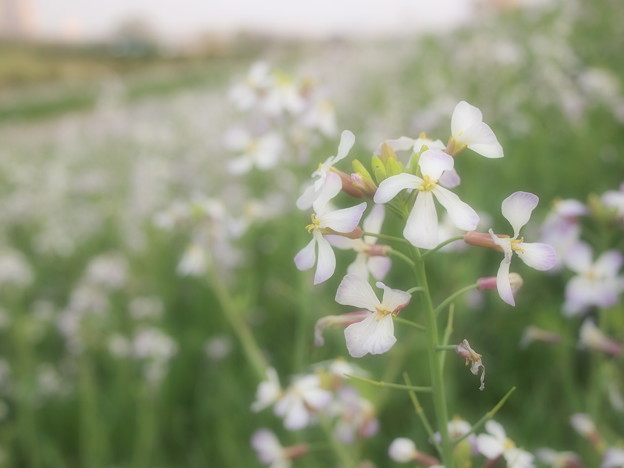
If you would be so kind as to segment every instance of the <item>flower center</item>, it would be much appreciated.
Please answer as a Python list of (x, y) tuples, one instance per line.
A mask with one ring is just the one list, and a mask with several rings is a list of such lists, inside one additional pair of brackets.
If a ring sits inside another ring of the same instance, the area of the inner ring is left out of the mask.
[(508, 450), (515, 447), (515, 444), (511, 439), (507, 438), (504, 443), (504, 449), (507, 450)]
[(428, 175), (424, 175), (423, 177), (423, 181), (419, 187), (418, 186), (418, 190), (423, 191), (432, 191), (435, 187), (437, 184), (437, 180), (432, 180)]
[(312, 223), (308, 225), (307, 225), (305, 229), (310, 233), (315, 230), (320, 229), (320, 220), (317, 218), (315, 213), (312, 213), (311, 218)]
[(521, 253), (525, 253), (525, 251), (521, 246), (524, 241), (524, 240), (523, 236), (519, 239), (511, 239), (511, 245), (512, 251), (516, 251)]
[(375, 308), (377, 313), (375, 319), (377, 321), (379, 321), (388, 315), (392, 313), (391, 311), (381, 305)]

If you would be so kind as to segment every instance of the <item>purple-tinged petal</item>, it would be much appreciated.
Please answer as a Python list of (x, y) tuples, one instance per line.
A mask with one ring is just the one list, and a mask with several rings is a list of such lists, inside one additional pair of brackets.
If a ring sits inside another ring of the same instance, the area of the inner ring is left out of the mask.
[(567, 267), (573, 271), (580, 274), (588, 271), (592, 266), (592, 261), (593, 255), (591, 247), (587, 244), (583, 242), (578, 242), (569, 248), (563, 260)]
[(306, 210), (312, 207), (312, 205), (316, 198), (317, 192), (316, 192), (314, 184), (309, 184), (304, 191), (300, 197), (296, 200), (296, 205), (299, 210)]
[(356, 244), (359, 240), (352, 239), (341, 235), (330, 235), (332, 234), (323, 236), (328, 240), (332, 247), (338, 248), (344, 250), (352, 250)]
[(316, 259), (316, 254), (315, 249), (316, 243), (316, 239), (315, 237), (302, 249), (295, 255), (294, 261), (296, 265), (299, 270), (304, 271), (310, 269), (314, 266)]
[(364, 202), (353, 207), (346, 208), (326, 213), (319, 217), (320, 225), (321, 228), (329, 228), (337, 232), (344, 233), (350, 233), (357, 227), (363, 214), (366, 209), (367, 204)]
[(597, 260), (594, 266), (594, 270), (597, 275), (601, 277), (615, 277), (622, 266), (624, 257), (620, 251), (610, 250), (610, 251), (604, 252)]
[(393, 312), (404, 307), (409, 303), (411, 299), (411, 295), (404, 291), (390, 288), (380, 281), (376, 282), (376, 286), (384, 290), (382, 301), (382, 306)]
[(502, 300), (511, 306), (515, 306), (515, 301), (511, 284), (509, 276), (510, 262), (503, 258), (499, 267), (497, 274), (497, 290)]
[(314, 235), (316, 239), (318, 247), (318, 255), (317, 266), (314, 279), (314, 285), (319, 284), (325, 281), (331, 277), (335, 270), (336, 262), (335, 255), (328, 241), (321, 235), (319, 231), (314, 231)]
[(312, 205), (316, 214), (323, 214), (329, 201), (335, 197), (342, 189), (342, 182), (340, 176), (335, 173), (332, 172), (328, 173), (322, 186), (318, 191), (318, 195)]
[(433, 193), (437, 199), (444, 207), (447, 211), (449, 218), (454, 225), (459, 229), (467, 231), (471, 231), (476, 229), (480, 220), (479, 216), (474, 209), (464, 202), (460, 200), (457, 195), (441, 186), (436, 186), (433, 191)]
[(448, 170), (443, 173), (438, 182), (443, 186), (447, 188), (453, 188), (459, 186), (461, 182), (461, 178), (455, 169)]
[(372, 288), (365, 278), (358, 275), (349, 274), (344, 277), (338, 288), (335, 299), (339, 304), (352, 306), (369, 310), (374, 313), (376, 308), (380, 303)]
[(350, 130), (345, 130), (341, 133), (341, 137), (336, 156), (333, 160), (333, 164), (334, 164), (345, 158), (353, 146), (355, 142), (355, 136)]
[(360, 322), (348, 326), (344, 331), (347, 348), (351, 356), (359, 358), (368, 353), (373, 354), (382, 354), (389, 350), (396, 342), (393, 323), (392, 316), (388, 315), (380, 320), (376, 320), (376, 314), (372, 314)]
[(532, 212), (539, 202), (539, 198), (535, 194), (519, 191), (512, 194), (502, 202), (502, 214), (510, 223), (514, 231), (514, 238), (518, 237), (520, 229), (529, 221)]
[(416, 189), (422, 184), (423, 180), (419, 177), (409, 174), (405, 173), (390, 177), (381, 182), (374, 196), (374, 202), (380, 204), (386, 203), (395, 197), (401, 190), (408, 189)]
[(437, 245), (438, 235), (438, 220), (432, 193), (430, 192), (419, 192), (416, 198), (414, 206), (411, 211), (406, 223), (403, 233), (405, 238), (416, 247), (429, 249), (433, 248)]
[(551, 245), (542, 243), (527, 243), (524, 242), (519, 245), (522, 250), (516, 251), (518, 255), (523, 261), (524, 263), (533, 268), (541, 271), (545, 271), (554, 267), (557, 262), (557, 257), (556, 250)]
[(453, 157), (439, 150), (427, 150), (422, 153), (418, 162), (422, 174), (430, 177), (432, 180), (437, 181), (445, 171), (449, 171), (453, 169), (454, 165), (454, 161)]
[(381, 280), (385, 278), (391, 267), (392, 263), (391, 259), (388, 257), (379, 256), (375, 256), (368, 259), (368, 268), (372, 275), (376, 280)]

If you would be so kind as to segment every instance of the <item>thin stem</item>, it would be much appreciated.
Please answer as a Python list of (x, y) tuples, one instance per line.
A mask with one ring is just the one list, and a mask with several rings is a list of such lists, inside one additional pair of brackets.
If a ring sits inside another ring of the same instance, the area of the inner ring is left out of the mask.
[(454, 444), (456, 445), (465, 439), (471, 434), (475, 432), (489, 420), (493, 418), (513, 392), (516, 390), (516, 387), (514, 386), (506, 393), (496, 405), (481, 418), (478, 422), (474, 424), (468, 432), (457, 439), (455, 439)]
[(413, 294), (415, 292), (419, 292), (423, 291), (423, 288), (421, 287), (415, 287), (408, 289), (406, 292), (409, 294)]
[(420, 330), (422, 331), (426, 331), (426, 327), (412, 321), (399, 317), (395, 317), (393, 320), (399, 323), (405, 324)]
[[(432, 443), (435, 447), (437, 451), (441, 453), (442, 450), (435, 436), (435, 434), (429, 421), (418, 399), (417, 395), (415, 391), (409, 391), (409, 395), (413, 405), (416, 413), (420, 420), (428, 435)], [(404, 380), (407, 385), (411, 386), (411, 380), (406, 372), (404, 372), (403, 375)]]
[(398, 250), (392, 249), (388, 251), (388, 255), (390, 256), (394, 256), (401, 259), (402, 260), (406, 263), (412, 268), (415, 268), (415, 263), (407, 256)]
[[(451, 303), (447, 320), (447, 324), (445, 330), (442, 342), (442, 346), (447, 346), (453, 331), (454, 314), (455, 308), (453, 303)], [(445, 364), (445, 359), (446, 355), (442, 354), (439, 359), (440, 359), (440, 364), (443, 371)]]
[(446, 468), (454, 468), (454, 463), (452, 451), (452, 446), (448, 430), (448, 411), (446, 403), (446, 395), (444, 382), (441, 365), (436, 352), (436, 348), (439, 344), (439, 340), (436, 317), (428, 285), (427, 276), (424, 263), (420, 251), (416, 248), (412, 249), (415, 260), (415, 266), (414, 270), (418, 284), (423, 288), (422, 303), (425, 312), (428, 341), (428, 355), (433, 394), (436, 421), (441, 438), (440, 448), (439, 452), (442, 458), (443, 464)]
[(448, 297), (435, 308), (434, 313), (436, 315), (443, 309), (448, 305), (453, 302), (456, 298), (469, 291), (478, 287), (477, 283), (473, 284), (465, 287), (459, 290), (452, 294)]
[(350, 454), (347, 449), (347, 446), (339, 442), (335, 437), (329, 422), (326, 418), (320, 418), (320, 424), (327, 438), (330, 442), (331, 447), (339, 461), (341, 467), (350, 468), (354, 463)]
[(393, 241), (397, 242), (408, 243), (406, 239), (388, 235), (364, 231), (362, 234), (364, 236), (369, 236), (374, 237), (385, 240)]
[(392, 388), (411, 391), (425, 393), (431, 393), (433, 388), (422, 386), (417, 386), (398, 384), (381, 381), (376, 381), (356, 376), (349, 374), (343, 374), (352, 379), (368, 383), (376, 386)]
[(422, 254), (422, 258), (426, 258), (429, 255), (439, 250), (449, 244), (456, 241), (464, 239), (464, 236), (457, 236), (449, 239), (437, 245), (437, 246), (430, 250)]
[(443, 351), (455, 350), (457, 346), (455, 345), (440, 345), (436, 347), (436, 351), (442, 352)]

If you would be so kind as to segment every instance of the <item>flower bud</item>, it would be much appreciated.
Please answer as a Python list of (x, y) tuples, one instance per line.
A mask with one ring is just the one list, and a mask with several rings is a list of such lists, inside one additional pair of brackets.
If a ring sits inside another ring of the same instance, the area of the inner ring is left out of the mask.
[(388, 177), (385, 166), (382, 160), (377, 156), (373, 156), (371, 162), (373, 173), (375, 177), (375, 181), (379, 184)]
[(330, 327), (336, 327), (338, 326), (345, 327), (351, 324), (359, 322), (368, 316), (370, 312), (366, 310), (361, 311), (356, 311), (347, 313), (340, 315), (331, 315), (323, 317), (315, 322), (314, 339), (315, 346), (319, 347), (324, 345), (324, 340), (323, 333), (325, 328)]
[(373, 198), (377, 190), (377, 186), (375, 184), (372, 180), (365, 177), (358, 173), (352, 173), (351, 176), (351, 184), (357, 189), (365, 196)]
[(466, 233), (464, 237), (464, 242), (470, 245), (481, 247), (489, 248), (496, 251), (503, 252), (502, 248), (496, 244), (489, 233), (483, 233), (475, 231), (471, 231)]
[(581, 326), (579, 344), (579, 348), (587, 348), (613, 356), (618, 356), (622, 353), (623, 345), (606, 336), (595, 324), (592, 320), (586, 319)]
[(520, 348), (526, 348), (530, 344), (535, 341), (539, 341), (552, 344), (558, 344), (561, 340), (561, 336), (556, 333), (547, 331), (534, 326), (527, 326), (524, 331), (522, 337), (520, 341)]
[[(496, 285), (497, 278), (493, 276), (489, 277), (482, 277), (477, 280), (478, 290), (497, 290), (497, 283)], [(519, 274), (511, 272), (509, 276), (512, 292), (515, 293), (520, 289), (523, 284), (523, 279)]]
[(396, 438), (391, 444), (389, 448), (389, 455), (391, 459), (397, 462), (401, 462), (405, 463), (414, 460), (418, 452), (414, 443), (412, 440), (405, 438)]
[(363, 198), (364, 195), (361, 190), (354, 185), (350, 175), (344, 172), (334, 168), (330, 170), (340, 176), (342, 183), (342, 190), (352, 196), (358, 198)]

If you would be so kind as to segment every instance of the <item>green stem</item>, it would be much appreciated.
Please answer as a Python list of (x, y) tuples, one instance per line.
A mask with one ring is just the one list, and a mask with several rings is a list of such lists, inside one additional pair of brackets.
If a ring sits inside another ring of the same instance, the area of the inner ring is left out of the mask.
[[(447, 346), (453, 331), (454, 311), (455, 309), (454, 304), (451, 304), (449, 308), (449, 312), (447, 320), (447, 324), (445, 330), (442, 342), (442, 346)], [(440, 364), (443, 371), (445, 364), (445, 359), (446, 355), (442, 354), (440, 357)]]
[(361, 234), (364, 236), (368, 236), (375, 237), (380, 239), (398, 242), (405, 243), (409, 243), (406, 239), (388, 235), (382, 234), (373, 233), (365, 231)]
[(442, 351), (455, 350), (457, 346), (455, 345), (440, 345), (436, 347), (436, 351)]
[(478, 287), (477, 283), (470, 285), (465, 287), (457, 291), (449, 296), (434, 309), (434, 314), (436, 315), (443, 309), (459, 296), (469, 291)]
[(487, 420), (492, 419), (494, 416), (500, 409), (513, 392), (516, 390), (516, 387), (514, 386), (503, 396), (499, 402), (476, 423), (474, 424), (468, 432), (457, 439), (455, 439), (454, 444), (456, 445), (465, 439), (471, 434), (477, 430), (487, 422)]
[[(413, 405), (416, 413), (419, 418), (429, 437), (432, 443), (438, 452), (441, 453), (442, 450), (435, 436), (435, 434), (429, 421), (418, 399), (417, 395), (415, 391), (409, 391), (409, 395)], [(404, 380), (407, 385), (411, 386), (411, 381), (407, 373), (404, 371), (403, 376)]]
[(349, 374), (344, 374), (345, 376), (350, 378), (356, 380), (368, 383), (376, 386), (392, 388), (417, 392), (426, 393), (431, 393), (433, 388), (422, 386), (417, 386), (398, 384), (381, 381), (376, 381), (361, 377), (356, 376)]
[(415, 268), (415, 263), (407, 256), (401, 252), (397, 250), (393, 249), (389, 249), (388, 254), (389, 256), (393, 256), (399, 258), (409, 265), (411, 268)]
[(426, 258), (429, 255), (439, 250), (449, 244), (456, 241), (465, 239), (464, 238), (464, 236), (457, 236), (449, 239), (437, 245), (437, 246), (430, 250), (422, 254), (422, 258)]
[(393, 320), (399, 323), (405, 324), (420, 330), (422, 331), (426, 331), (426, 327), (412, 321), (399, 317), (395, 317)]
[(354, 465), (354, 461), (351, 456), (346, 446), (336, 439), (333, 432), (329, 422), (326, 418), (320, 417), (320, 424), (328, 440), (330, 441), (331, 447), (336, 456), (337, 457), (341, 467), (348, 468)]
[(425, 265), (419, 250), (413, 247), (413, 254), (415, 258), (415, 266), (414, 270), (418, 284), (423, 288), (422, 303), (425, 312), (427, 332), (427, 346), (429, 363), (436, 421), (441, 438), (440, 449), (440, 454), (445, 468), (454, 468), (454, 464), (452, 446), (448, 430), (448, 411), (446, 401), (446, 395), (442, 369), (438, 358), (436, 349), (439, 344), (439, 339), (437, 323), (432, 301), (429, 289)]

